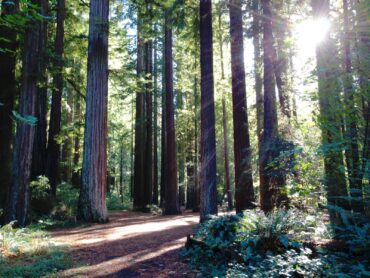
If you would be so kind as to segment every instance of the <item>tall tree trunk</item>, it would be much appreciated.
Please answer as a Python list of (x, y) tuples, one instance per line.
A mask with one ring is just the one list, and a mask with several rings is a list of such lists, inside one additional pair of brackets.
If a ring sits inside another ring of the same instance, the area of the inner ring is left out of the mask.
[(247, 109), (246, 90), (244, 60), (243, 25), (241, 4), (241, 0), (230, 0), (230, 26), (231, 48), (232, 85), (233, 112), (234, 132), (234, 148), (235, 170), (235, 188), (236, 212), (239, 213), (248, 208), (253, 208), (255, 199), (253, 185), (251, 161), (251, 152)]
[[(14, 143), (13, 161), (9, 197), (9, 202), (6, 217), (6, 222), (17, 220), (20, 226), (26, 226), (28, 214), (30, 198), (30, 184), (33, 147), (35, 135), (35, 125), (27, 123), (23, 121), (18, 121), (17, 126), (15, 144)], [(19, 103), (19, 114), (23, 116), (36, 116), (36, 103), (38, 91), (37, 85), (39, 74), (39, 62), (41, 58), (40, 47), (40, 26), (41, 22), (35, 20), (29, 23), (25, 33), (25, 37), (23, 58), (22, 79), (22, 85)], [(32, 4), (40, 6), (40, 1), (33, 0)]]
[[(12, 143), (13, 135), (12, 137), (13, 122), (11, 117), (15, 99), (17, 97), (16, 78), (15, 74), (16, 62), (16, 57), (15, 53), (17, 49), (16, 31), (5, 25), (0, 25), (0, 49), (5, 50), (5, 52), (1, 52), (0, 57), (0, 63), (1, 67), (0, 74), (0, 136), (0, 154), (2, 165), (0, 168), (0, 211), (2, 208), (5, 212), (11, 175)], [(14, 4), (7, 0), (2, 0), (1, 17), (4, 17), (15, 14), (19, 8), (19, 1), (14, 1)], [(0, 225), (2, 222), (2, 217), (0, 214)]]
[(360, 176), (360, 161), (358, 141), (358, 130), (357, 125), (358, 119), (354, 99), (354, 93), (352, 69), (351, 49), (350, 40), (351, 42), (349, 27), (350, 27), (349, 14), (348, 0), (343, 0), (344, 21), (343, 24), (344, 29), (343, 40), (343, 65), (345, 73), (344, 78), (344, 93), (346, 110), (345, 108), (345, 119), (346, 137), (347, 145), (346, 152), (349, 153), (345, 156), (348, 158), (347, 165), (348, 175), (350, 187), (350, 192), (352, 197), (351, 204), (352, 209), (356, 212), (363, 212), (363, 203), (362, 180)]
[[(47, 31), (48, 23), (46, 19), (43, 19), (39, 25), (40, 31), (39, 41), (40, 48), (40, 52), (38, 86), (38, 94), (36, 102), (36, 116), (38, 120), (35, 130), (35, 136), (32, 159), (31, 180), (35, 179), (41, 175), (45, 175), (47, 159), (47, 86), (47, 77), (46, 70), (48, 62), (47, 45), (48, 35)], [(40, 14), (46, 17), (48, 13), (48, 0), (40, 0)]]
[(263, 56), (264, 70), (263, 84), (264, 90), (264, 129), (261, 142), (260, 155), (260, 204), (263, 211), (267, 212), (272, 210), (274, 206), (275, 188), (276, 187), (273, 175), (271, 175), (268, 165), (272, 162), (275, 157), (272, 151), (273, 148), (272, 143), (276, 140), (278, 132), (278, 122), (276, 106), (276, 99), (274, 73), (274, 54), (272, 28), (271, 5), (271, 0), (262, 0), (263, 22), (263, 48), (264, 52)]
[(85, 221), (98, 222), (105, 222), (107, 219), (106, 198), (107, 168), (107, 109), (108, 87), (108, 24), (109, 4), (109, 0), (90, 0), (89, 38), (87, 85), (86, 114), (85, 126), (84, 147), (82, 171), (82, 181), (79, 202), (79, 217)]
[[(222, 99), (222, 108), (223, 130), (223, 134), (224, 156), (225, 180), (225, 192), (227, 197), (228, 209), (232, 211), (233, 205), (233, 201), (231, 189), (230, 174), (229, 156), (228, 137), (227, 121), (226, 100), (224, 93)], [(219, 34), (218, 39), (219, 39), (220, 59), (221, 73), (221, 77), (224, 81), (225, 77), (223, 48), (222, 23), (222, 13), (221, 6), (219, 6), (218, 15), (218, 30)]]
[[(146, 97), (145, 90), (140, 89), (136, 94), (135, 139), (134, 182), (133, 203), (134, 210), (147, 211), (144, 194), (145, 190), (145, 171), (144, 167), (145, 163), (146, 145)], [(144, 40), (142, 37), (143, 24), (143, 20), (139, 11), (138, 20), (138, 41), (137, 50), (138, 54), (137, 63), (137, 73), (139, 80), (138, 88), (142, 88), (144, 85), (140, 82), (145, 74), (145, 47)]]
[(55, 44), (55, 73), (53, 78), (54, 86), (52, 98), (50, 117), (50, 122), (47, 155), (47, 170), (46, 172), (49, 179), (53, 195), (56, 196), (56, 189), (58, 181), (59, 160), (60, 152), (60, 144), (58, 144), (55, 137), (60, 133), (61, 127), (61, 104), (63, 88), (63, 64), (64, 42), (64, 30), (65, 8), (65, 0), (58, 0), (57, 5), (57, 24)]
[[(335, 45), (328, 35), (316, 48), (316, 54), (318, 78), (318, 92), (320, 111), (320, 119), (322, 134), (322, 142), (326, 150), (324, 154), (325, 178), (325, 183), (327, 190), (327, 197), (329, 205), (336, 205), (347, 209), (347, 201), (337, 197), (347, 197), (348, 195), (345, 176), (342, 170), (344, 167), (342, 149), (335, 145), (342, 141), (341, 130), (342, 121), (341, 120), (342, 115), (341, 106), (339, 95), (339, 88), (337, 82), (337, 68), (335, 53)], [(329, 0), (312, 0), (312, 8), (314, 18), (329, 18)], [(332, 222), (338, 223), (340, 219), (334, 210), (330, 210), (330, 216)]]
[(263, 85), (262, 74), (262, 67), (261, 46), (260, 31), (261, 22), (260, 7), (259, 0), (253, 0), (252, 6), (253, 14), (253, 21), (252, 25), (253, 35), (254, 57), (254, 77), (255, 81), (256, 103), (256, 107), (257, 129), (258, 145), (260, 146), (263, 129), (263, 94), (262, 89)]
[(79, 165), (80, 155), (80, 139), (82, 136), (81, 128), (82, 124), (82, 116), (81, 105), (80, 103), (81, 99), (77, 97), (75, 104), (75, 113), (74, 111), (75, 117), (75, 123), (77, 123), (77, 132), (75, 136), (74, 136), (73, 157), (73, 166), (74, 170), (72, 173), (71, 181), (73, 185), (77, 188), (79, 188), (81, 183), (81, 170), (77, 170)]
[(135, 134), (135, 123), (134, 114), (135, 98), (134, 94), (132, 94), (131, 107), (131, 131), (130, 154), (130, 198), (131, 202), (133, 200), (134, 190), (134, 157), (135, 153), (134, 142), (136, 137)]
[(224, 151), (224, 157), (225, 177), (226, 193), (228, 206), (228, 210), (232, 211), (233, 207), (233, 201), (231, 187), (230, 177), (230, 173), (228, 145), (228, 134), (227, 123), (227, 119), (226, 114), (227, 116), (226, 107), (226, 101), (225, 96), (223, 96), (222, 101), (223, 121), (223, 131)]
[[(161, 168), (160, 191), (160, 207), (163, 208), (164, 206), (164, 202), (166, 186), (167, 182), (166, 179), (166, 175), (167, 169), (166, 171), (167, 164), (166, 160), (167, 154), (166, 155), (167, 150), (166, 127), (166, 100), (165, 75), (166, 77), (165, 68), (165, 61), (164, 56), (166, 55), (162, 55), (162, 106), (161, 129)], [(165, 52), (164, 48), (165, 42), (163, 39), (163, 53)]]
[(153, 85), (154, 97), (154, 101), (153, 105), (154, 107), (153, 124), (154, 122), (153, 131), (154, 140), (153, 145), (153, 195), (152, 202), (154, 205), (158, 205), (158, 199), (159, 195), (158, 186), (158, 123), (157, 125), (158, 117), (158, 84), (157, 80), (158, 76), (158, 72), (157, 47), (157, 41), (155, 41), (154, 44), (154, 62), (153, 75), (154, 81)]
[(119, 191), (122, 203), (124, 200), (124, 196), (123, 189), (124, 185), (123, 181), (124, 177), (123, 171), (124, 165), (124, 148), (123, 143), (121, 143), (120, 148), (120, 155), (119, 172), (120, 176), (119, 177)]
[(213, 57), (212, 40), (213, 36), (212, 31), (212, 4), (211, 0), (200, 0), (200, 37), (201, 83), (201, 170), (200, 193), (200, 221), (203, 222), (207, 216), (217, 214), (217, 201), (216, 178), (216, 151), (215, 128), (214, 86), (213, 69)]
[(145, 43), (145, 48), (146, 76), (147, 80), (145, 97), (146, 99), (146, 130), (145, 163), (144, 170), (145, 168), (144, 188), (145, 208), (152, 203), (153, 181), (153, 117), (153, 99), (152, 95), (153, 91), (153, 82), (152, 84), (153, 76), (153, 65), (152, 61), (153, 49), (153, 45), (152, 40)]
[(166, 141), (167, 145), (166, 154), (166, 184), (164, 200), (164, 215), (179, 214), (180, 212), (178, 197), (177, 163), (176, 158), (176, 140), (175, 133), (174, 110), (173, 75), (173, 67), (172, 44), (172, 22), (168, 14), (165, 19), (165, 75), (166, 97)]
[(291, 103), (290, 99), (292, 92), (289, 75), (289, 63), (288, 59), (289, 55), (289, 48), (286, 42), (287, 41), (289, 21), (281, 15), (283, 12), (283, 8), (286, 4), (282, 2), (277, 1), (274, 5), (275, 7), (273, 15), (273, 27), (276, 37), (276, 51), (274, 51), (274, 69), (275, 73), (276, 85), (278, 91), (280, 111), (285, 118), (288, 125), (288, 129), (286, 133), (290, 136), (290, 130), (289, 125), (291, 118), (292, 114), (291, 109)]
[(194, 198), (193, 209), (192, 207), (193, 212), (199, 212), (200, 210), (200, 183), (198, 166), (199, 156), (199, 150), (198, 145), (199, 147), (198, 125), (199, 120), (198, 111), (199, 100), (198, 95), (198, 81), (199, 83), (197, 76), (195, 76), (194, 79), (194, 146), (195, 144), (194, 151)]

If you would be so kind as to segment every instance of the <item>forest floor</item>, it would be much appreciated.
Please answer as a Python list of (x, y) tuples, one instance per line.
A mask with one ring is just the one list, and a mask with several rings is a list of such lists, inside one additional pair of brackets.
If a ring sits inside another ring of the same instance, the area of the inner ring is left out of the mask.
[(110, 221), (106, 224), (95, 224), (89, 227), (62, 229), (52, 232), (52, 240), (58, 245), (66, 245), (67, 250), (76, 264), (75, 267), (58, 273), (57, 277), (123, 277), (127, 278), (136, 277), (153, 277), (157, 278), (166, 277), (196, 277), (196, 273), (189, 268), (184, 258), (180, 256), (179, 252), (186, 242), (186, 236), (193, 233), (193, 228), (198, 224), (199, 215), (195, 213), (185, 213), (175, 216), (163, 216), (134, 212), (114, 212), (109, 215)]

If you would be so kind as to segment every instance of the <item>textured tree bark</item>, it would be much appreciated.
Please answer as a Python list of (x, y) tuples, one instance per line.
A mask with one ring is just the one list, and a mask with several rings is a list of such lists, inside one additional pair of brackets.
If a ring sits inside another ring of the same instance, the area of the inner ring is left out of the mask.
[[(228, 137), (227, 120), (226, 103), (226, 99), (224, 94), (222, 97), (222, 108), (223, 130), (223, 134), (224, 156), (225, 180), (225, 193), (227, 197), (228, 209), (232, 211), (233, 205), (233, 201), (231, 189), (230, 174), (229, 156)], [(220, 54), (221, 78), (225, 80), (225, 74), (223, 56), (224, 58), (223, 51), (223, 47), (222, 24), (222, 6), (219, 4), (217, 14), (218, 12), (218, 31), (219, 35), (218, 38)]]
[(109, 0), (90, 0), (89, 36), (88, 61), (87, 84), (87, 91), (85, 125), (84, 147), (82, 171), (82, 180), (80, 192), (78, 215), (80, 219), (91, 222), (103, 222), (107, 221), (106, 197), (107, 179), (107, 109), (108, 87), (108, 26)]
[(145, 163), (144, 168), (145, 172), (144, 185), (144, 204), (146, 208), (152, 203), (153, 181), (153, 117), (153, 99), (152, 95), (153, 91), (153, 64), (152, 60), (153, 50), (153, 44), (152, 40), (145, 43), (145, 71), (147, 80), (145, 97), (146, 99), (146, 130)]
[(166, 153), (166, 184), (164, 200), (164, 210), (163, 212), (165, 215), (180, 214), (180, 210), (178, 196), (177, 164), (176, 153), (176, 140), (175, 131), (174, 110), (173, 75), (173, 67), (172, 44), (172, 22), (168, 15), (167, 15), (165, 19), (165, 75), (166, 97), (166, 142), (167, 146)]
[[(13, 161), (8, 206), (6, 214), (6, 222), (17, 220), (20, 226), (25, 226), (27, 222), (30, 198), (30, 182), (31, 172), (32, 154), (35, 135), (35, 125), (29, 124), (20, 120), (17, 125), (13, 156)], [(38, 82), (40, 54), (40, 22), (34, 21), (28, 25), (25, 35), (22, 75), (22, 85), (19, 103), (19, 114), (23, 116), (31, 116), (35, 117), (36, 113), (36, 103), (38, 91), (37, 82)], [(40, 1), (34, 0), (31, 4), (40, 5)]]
[(226, 101), (224, 95), (222, 101), (223, 121), (223, 133), (224, 149), (224, 153), (225, 181), (225, 189), (227, 198), (228, 208), (231, 211), (233, 208), (233, 201), (231, 189), (230, 174), (229, 158), (228, 143), (228, 138), (227, 119), (226, 114), (227, 116), (226, 107)]
[[(289, 48), (286, 44), (288, 34), (288, 30), (289, 22), (282, 14), (285, 3), (277, 1), (274, 5), (273, 21), (274, 21), (273, 27), (276, 38), (276, 49), (274, 52), (274, 69), (275, 73), (276, 85), (278, 91), (279, 101), (279, 107), (281, 112), (288, 124), (288, 128), (291, 118), (292, 114), (291, 103), (292, 88), (290, 83), (289, 72)], [(290, 131), (285, 133), (290, 133)]]
[(200, 196), (200, 221), (202, 222), (206, 219), (208, 215), (213, 215), (217, 214), (217, 202), (216, 179), (216, 153), (215, 130), (215, 118), (214, 95), (213, 61), (212, 36), (212, 4), (211, 0), (200, 0), (200, 55), (201, 77), (201, 149)]
[[(41, 175), (45, 175), (47, 159), (47, 89), (47, 75), (46, 70), (48, 63), (47, 45), (48, 35), (48, 22), (45, 18), (39, 25), (40, 30), (39, 33), (40, 56), (39, 63), (38, 92), (36, 103), (36, 116), (38, 120), (35, 130), (35, 136), (32, 159), (31, 179), (33, 180)], [(47, 16), (49, 7), (48, 6), (48, 0), (40, 0), (40, 15)]]
[[(341, 133), (342, 119), (341, 121), (342, 105), (339, 99), (339, 88), (337, 82), (337, 74), (336, 69), (337, 65), (335, 55), (331, 55), (336, 52), (334, 43), (328, 36), (316, 47), (316, 54), (318, 78), (318, 92), (320, 111), (320, 119), (322, 134), (322, 142), (326, 150), (324, 154), (325, 182), (327, 190), (327, 197), (329, 205), (336, 205), (344, 208), (348, 208), (347, 201), (337, 197), (348, 197), (345, 175), (342, 170), (344, 167), (342, 149), (332, 145), (343, 140)], [(312, 8), (314, 18), (329, 18), (329, 0), (312, 0)], [(330, 217), (332, 222), (340, 225), (340, 216), (334, 211), (330, 209)]]
[(234, 129), (234, 145), (235, 179), (235, 205), (237, 214), (246, 209), (255, 207), (254, 203), (255, 199), (253, 185), (251, 161), (251, 154), (249, 130), (247, 111), (246, 88), (244, 62), (243, 24), (241, 5), (241, 0), (229, 0), (230, 22), (231, 52), (232, 82), (233, 117)]
[(199, 101), (198, 92), (198, 79), (195, 75), (194, 80), (194, 132), (194, 146), (195, 144), (194, 151), (194, 193), (193, 212), (199, 212), (200, 210), (200, 187), (198, 166), (199, 164), (199, 147), (198, 149), (199, 144), (199, 140), (198, 123), (199, 119), (198, 112)]
[(271, 4), (271, 0), (262, 0), (263, 22), (263, 48), (264, 52), (263, 56), (264, 70), (263, 84), (264, 88), (264, 129), (261, 142), (260, 153), (260, 201), (261, 209), (267, 212), (272, 210), (274, 206), (273, 198), (275, 194), (276, 185), (274, 183), (274, 177), (269, 174), (268, 164), (274, 159), (272, 150), (271, 149), (272, 142), (277, 138), (278, 130), (278, 123), (276, 105), (276, 98), (274, 74), (274, 51), (273, 44), (272, 25)]
[(347, 167), (350, 189), (350, 194), (354, 199), (351, 200), (351, 207), (356, 212), (362, 212), (364, 208), (363, 203), (363, 199), (362, 181), (360, 173), (360, 159), (358, 141), (358, 129), (357, 125), (358, 119), (357, 111), (355, 107), (354, 94), (353, 79), (352, 66), (350, 37), (351, 35), (349, 29), (350, 24), (349, 13), (348, 0), (343, 0), (344, 21), (343, 24), (344, 28), (343, 39), (343, 67), (345, 72), (344, 81), (345, 113), (345, 121), (347, 148), (346, 147)]
[[(133, 203), (134, 210), (144, 211), (147, 209), (145, 203), (145, 199), (144, 194), (145, 190), (144, 186), (145, 182), (145, 171), (144, 167), (145, 163), (146, 145), (146, 97), (145, 90), (140, 90), (136, 94), (136, 100), (135, 143), (135, 149), (134, 174)], [(145, 46), (144, 41), (142, 37), (143, 20), (139, 12), (138, 19), (138, 44), (137, 49), (138, 53), (137, 64), (137, 74), (140, 79), (138, 89), (145, 86), (140, 82), (143, 77), (145, 73)]]
[(60, 144), (56, 143), (55, 137), (60, 133), (61, 127), (61, 104), (63, 88), (63, 64), (64, 42), (64, 30), (65, 8), (65, 0), (58, 0), (57, 5), (57, 24), (55, 44), (55, 68), (56, 72), (53, 77), (54, 88), (52, 98), (50, 117), (49, 132), (47, 154), (47, 165), (46, 172), (50, 182), (53, 196), (55, 196), (58, 182), (59, 182), (58, 177), (60, 149)]
[[(166, 159), (167, 153), (166, 124), (166, 101), (165, 74), (166, 76), (165, 69), (165, 62), (164, 58), (162, 59), (162, 106), (161, 129), (161, 167), (160, 190), (160, 207), (163, 208), (164, 206), (164, 202), (166, 186), (167, 181), (166, 180), (166, 171), (167, 173), (166, 166), (167, 168)], [(166, 56), (165, 55), (164, 44), (165, 46), (165, 41), (163, 38), (163, 57)]]
[(157, 41), (155, 41), (154, 44), (154, 50), (153, 48), (154, 56), (154, 61), (153, 76), (154, 80), (153, 85), (154, 97), (154, 101), (153, 105), (154, 107), (153, 124), (154, 122), (153, 131), (154, 140), (153, 145), (153, 195), (152, 202), (154, 205), (158, 205), (159, 190), (158, 181), (158, 125), (157, 123), (158, 119), (158, 84), (157, 80), (158, 76), (158, 70), (157, 45)]
[(258, 0), (253, 0), (252, 6), (253, 12), (253, 21), (252, 25), (253, 35), (254, 57), (254, 77), (255, 81), (256, 103), (256, 108), (257, 128), (258, 144), (260, 148), (260, 146), (263, 129), (263, 94), (262, 90), (263, 86), (262, 73), (262, 68), (261, 45), (261, 40), (260, 36), (261, 28), (260, 1)]
[[(15, 52), (17, 48), (16, 32), (5, 25), (0, 25), (0, 37), (7, 40), (0, 40), (0, 49), (4, 49), (8, 51), (0, 53), (0, 63), (1, 67), (0, 74), (0, 136), (0, 154), (2, 165), (0, 168), (0, 208), (5, 211), (8, 194), (11, 175), (12, 143), (12, 136), (13, 122), (11, 116), (17, 94), (15, 70), (16, 66), (16, 59)], [(14, 1), (14, 5), (7, 0), (2, 0), (1, 17), (3, 17), (14, 14), (19, 10), (19, 1)], [(0, 216), (0, 225), (3, 221), (2, 216)]]

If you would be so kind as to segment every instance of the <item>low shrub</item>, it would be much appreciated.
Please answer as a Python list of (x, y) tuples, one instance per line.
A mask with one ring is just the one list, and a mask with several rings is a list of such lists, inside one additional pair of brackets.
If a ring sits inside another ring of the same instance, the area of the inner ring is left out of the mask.
[(38, 229), (33, 226), (29, 228), (14, 228), (15, 222), (12, 222), (0, 228), (0, 277), (40, 277), (54, 274), (60, 270), (69, 268), (72, 264), (71, 259), (64, 253), (62, 251), (61, 247), (58, 247), (53, 244), (48, 237), (47, 233)]
[[(243, 214), (212, 217), (207, 221), (200, 225), (194, 237), (188, 238), (186, 250), (182, 254), (188, 257), (191, 265), (201, 271), (204, 277), (335, 277), (369, 277), (369, 260), (366, 256), (370, 253), (367, 248), (369, 227), (366, 225), (361, 228), (347, 227), (340, 242), (331, 239), (329, 230), (322, 221), (322, 212), (318, 212), (315, 216), (305, 214), (295, 208), (290, 210), (278, 210), (268, 214), (254, 210), (247, 210)], [(325, 242), (339, 244), (341, 250), (334, 250), (323, 244), (315, 244), (318, 237)], [(362, 250), (362, 253), (353, 251), (347, 252), (349, 250)], [(359, 272), (363, 276), (356, 276)]]

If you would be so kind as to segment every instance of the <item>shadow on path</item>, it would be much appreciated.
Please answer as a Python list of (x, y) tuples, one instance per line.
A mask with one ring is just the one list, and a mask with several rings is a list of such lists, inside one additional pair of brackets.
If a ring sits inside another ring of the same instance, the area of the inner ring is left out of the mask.
[(194, 213), (187, 213), (177, 216), (156, 216), (135, 212), (116, 212), (109, 215), (111, 221), (106, 224), (96, 224), (88, 227), (57, 230), (52, 233), (53, 239), (58, 245), (66, 244), (73, 259), (76, 263), (86, 263), (86, 266), (78, 267), (61, 272), (58, 276), (67, 277), (195, 277), (195, 273), (191, 271), (178, 252), (184, 245), (187, 235), (192, 233), (193, 229), (199, 221), (199, 215)]

